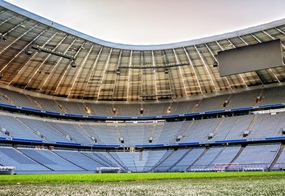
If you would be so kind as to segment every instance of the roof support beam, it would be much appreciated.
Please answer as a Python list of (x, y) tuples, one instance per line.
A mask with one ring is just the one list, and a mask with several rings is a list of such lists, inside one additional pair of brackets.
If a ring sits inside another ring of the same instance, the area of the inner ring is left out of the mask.
[[(31, 41), (16, 55), (15, 56), (15, 57), (8, 62), (6, 66), (10, 64), (14, 58), (15, 58), (23, 52), (24, 52), (29, 48), (30, 44), (31, 44), (35, 41), (44, 33), (49, 29), (46, 29), (44, 30), (40, 33)], [(13, 79), (9, 82), (9, 86), (12, 82), (13, 84), (14, 79), (17, 78), (17, 74), (23, 72), (24, 69), (31, 60), (37, 53), (34, 53), (32, 57), (30, 58), (29, 59), (21, 68), (18, 73), (14, 75)]]
[[(166, 90), (164, 91), (169, 90), (167, 91), (171, 93), (164, 93), (162, 94), (168, 94), (168, 95), (165, 96), (169, 96), (169, 94), (170, 94), (173, 95), (172, 91), (173, 89), (174, 83), (173, 76), (173, 72), (167, 68), (166, 67), (165, 72), (169, 73), (168, 74), (164, 74), (164, 76), (168, 79), (167, 82), (168, 80), (169, 89), (164, 88), (166, 89), (163, 90)], [(162, 55), (163, 61), (164, 64), (168, 64), (169, 62), (167, 58), (167, 56), (164, 50), (161, 51)]]
[[(143, 75), (144, 77), (143, 70), (140, 70), (141, 78), (141, 89), (140, 94), (142, 95), (144, 92), (144, 81), (145, 83), (144, 79)], [(144, 63), (144, 53), (142, 50), (140, 53), (140, 65), (142, 66)], [(143, 101), (143, 99), (141, 96), (141, 101)]]
[(237, 37), (244, 43), (244, 44), (248, 46), (249, 44), (240, 36)]
[(182, 66), (189, 65), (188, 63), (179, 63), (173, 64), (165, 63), (164, 65), (160, 65), (152, 66), (154, 65), (147, 66), (135, 65), (131, 65), (127, 66), (123, 65), (119, 66), (118, 69), (152, 69), (165, 68), (178, 67)]
[[(30, 42), (22, 49), (9, 61), (6, 65), (4, 65), (0, 71), (1, 72), (3, 72), (4, 69), (16, 58), (24, 51), (25, 51), (32, 42), (40, 36), (38, 36)], [(29, 29), (29, 31), (36, 27), (38, 25), (33, 26), (33, 27)], [(43, 31), (42, 33), (39, 34), (42, 35)], [(46, 31), (45, 29), (44, 33)]]
[[(34, 26), (30, 28), (15, 40), (8, 46), (2, 51), (1, 50), (0, 54), (6, 50), (7, 48), (11, 46), (24, 36), (33, 29), (39, 25), (38, 24), (34, 25)], [(0, 73), (4, 71), (9, 64), (17, 57), (18, 57), (18, 56), (23, 50), (23, 49), (18, 53), (5, 65), (1, 68)]]
[(192, 69), (197, 83), (201, 94), (203, 95), (203, 91), (199, 80), (195, 69), (192, 61), (188, 53), (188, 52), (184, 46), (183, 49), (189, 62)]
[[(90, 54), (92, 51), (94, 47), (94, 45), (92, 45), (89, 50), (80, 66), (79, 67), (79, 68), (76, 73), (75, 78), (73, 80), (72, 85), (68, 93), (67, 98), (69, 98), (76, 82), (78, 78), (80, 73), (81, 73), (83, 67), (90, 55)], [(84, 48), (85, 41), (81, 46), (79, 50), (77, 51), (79, 51), (83, 48)]]
[[(153, 69), (153, 74), (154, 72), (153, 76), (154, 82), (155, 94), (158, 94), (157, 86), (156, 71), (157, 70)], [(156, 67), (156, 64), (154, 56), (154, 51), (153, 50), (151, 51), (152, 63), (153, 67)], [(157, 97), (156, 98), (157, 100)]]
[[(39, 92), (43, 92), (42, 91), (44, 88), (47, 82), (53, 74), (55, 70), (56, 70), (59, 65), (60, 67), (60, 63), (62, 59), (62, 57), (60, 57), (56, 64), (53, 66), (50, 72), (51, 74), (50, 73), (44, 81), (39, 91)], [(67, 35), (66, 35), (60, 44), (56, 45), (59, 47), (62, 42), (69, 36)], [(64, 54), (68, 51), (72, 44), (64, 51)], [(74, 39), (72, 43), (74, 43), (76, 39)], [(50, 55), (47, 56), (50, 57)]]
[[(0, 26), (5, 23), (16, 17), (16, 15), (14, 15), (9, 18), (5, 20), (0, 23)], [(3, 10), (0, 14), (4, 12)]]
[[(129, 94), (130, 82), (130, 78), (131, 72), (129, 68), (128, 72), (128, 76), (127, 79), (128, 77), (127, 82), (128, 80), (127, 85), (127, 101), (129, 101)], [(131, 49), (130, 53), (129, 62), (129, 66), (132, 64), (133, 52)]]
[[(22, 36), (17, 37), (17, 39), (16, 39), (3, 49), (0, 53), (0, 55), (10, 47), (16, 42), (29, 32), (33, 29), (39, 25), (38, 24), (34, 25), (34, 26), (30, 28), (21, 35)], [(7, 32), (2, 35), (2, 37), (8, 36), (6, 35), (11, 32), (17, 28), (18, 27), (24, 24), (24, 22), (28, 21), (26, 20), (22, 22), (17, 25), (11, 29)]]
[[(185, 95), (186, 95), (187, 98), (188, 96), (188, 94), (186, 89), (185, 80), (182, 73), (181, 68), (182, 67), (178, 67), (179, 71), (179, 72), (183, 86)], [(174, 54), (175, 59), (177, 64), (180, 64), (179, 60), (175, 51), (175, 49), (172, 49)], [(172, 93), (172, 90), (171, 91)]]
[(91, 83), (90, 80), (91, 80), (91, 76), (94, 75), (95, 71), (94, 71), (97, 66), (98, 60), (102, 53), (103, 47), (101, 47), (93, 64), (92, 67), (91, 71), (89, 73), (87, 78), (89, 78), (85, 81), (87, 81), (85, 86), (81, 87), (84, 89), (83, 95), (83, 99), (85, 96), (88, 88)]
[(217, 92), (217, 88), (216, 87), (213, 79), (208, 68), (208, 66), (206, 62), (204, 60), (200, 52), (196, 46), (195, 44), (194, 47), (202, 62), (205, 68), (209, 78), (210, 78), (210, 80), (214, 88), (215, 92)]
[(107, 68), (109, 64), (110, 59), (113, 49), (114, 48), (111, 48), (106, 62), (105, 64), (104, 71), (103, 71), (101, 79), (99, 88), (97, 96), (97, 100), (99, 100), (100, 95), (104, 79), (105, 79), (105, 75)]
[(112, 101), (113, 101), (115, 94), (118, 81), (117, 79), (120, 77), (120, 73), (119, 66), (121, 62), (122, 54), (122, 50), (120, 50), (120, 51), (117, 63), (116, 73), (115, 80), (113, 88), (112, 97)]
[[(24, 88), (25, 89), (26, 89), (34, 77), (35, 77), (38, 72), (42, 67), (49, 57), (51, 55), (49, 54), (42, 62), (34, 72), (33, 75), (32, 75)], [(51, 41), (58, 33), (58, 32), (54, 33), (44, 44), (45, 45)], [(65, 40), (65, 36), (57, 45), (55, 48), (59, 47), (61, 43)], [(36, 52), (35, 54), (37, 54)]]
[(43, 52), (54, 55), (64, 58), (69, 59), (73, 61), (75, 60), (75, 57), (73, 56), (67, 55), (60, 52), (54, 51), (56, 50), (51, 50), (42, 46), (38, 45), (33, 45), (30, 47), (38, 51), (39, 52)]
[[(219, 62), (218, 61), (213, 52), (210, 48), (206, 42), (205, 44), (206, 48), (207, 48), (215, 62)], [(232, 88), (229, 82), (227, 77), (224, 77), (224, 78), (226, 81), (230, 90), (232, 91)]]
[[(69, 69), (73, 68), (69, 65), (71, 64), (68, 64), (65, 70), (64, 69), (64, 73), (61, 75), (59, 82), (58, 82), (54, 91), (54, 94), (56, 94), (58, 90), (61, 83), (62, 83), (63, 79), (69, 70)], [(77, 40), (76, 37), (68, 47), (67, 49), (64, 53), (64, 54), (68, 53), (66, 52), (69, 51), (72, 46), (76, 41)], [(76, 57), (79, 53), (82, 48), (81, 46), (78, 51), (77, 49), (76, 55), (75, 53), (74, 57), (76, 58)]]

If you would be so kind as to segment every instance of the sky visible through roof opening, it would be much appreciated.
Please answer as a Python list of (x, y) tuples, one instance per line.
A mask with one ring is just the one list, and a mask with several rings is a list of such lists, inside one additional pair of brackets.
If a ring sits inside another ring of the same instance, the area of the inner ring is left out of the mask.
[(162, 44), (172, 43), (196, 39), (238, 30), (250, 27), (280, 19), (285, 18), (285, 14), (284, 10), (285, 4), (285, 0), (182, 0), (5, 0), (8, 2), (63, 25), (100, 39), (112, 42), (135, 45)]

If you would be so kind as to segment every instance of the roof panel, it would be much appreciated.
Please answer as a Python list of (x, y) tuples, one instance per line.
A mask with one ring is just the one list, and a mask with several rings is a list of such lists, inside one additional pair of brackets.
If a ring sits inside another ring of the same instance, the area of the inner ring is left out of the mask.
[[(285, 19), (239, 31), (206, 38), (178, 43), (150, 46), (139, 46), (111, 43), (88, 36), (22, 10), (0, 0), (0, 56), (0, 69), (3, 76), (0, 83), (49, 95), (79, 99), (107, 100), (112, 101), (118, 100), (125, 101), (132, 101), (168, 99), (187, 99), (195, 95), (216, 93), (257, 86), (262, 87), (267, 84), (274, 84), (278, 85), (285, 80), (285, 68), (281, 67), (223, 77), (219, 76), (219, 67), (215, 66), (217, 60), (216, 56), (219, 51), (226, 50), (276, 39), (281, 39), (284, 53), (285, 29)], [(36, 45), (43, 49), (32, 49)], [(126, 66), (124, 69), (119, 66)], [(167, 96), (164, 94), (172, 94)]]

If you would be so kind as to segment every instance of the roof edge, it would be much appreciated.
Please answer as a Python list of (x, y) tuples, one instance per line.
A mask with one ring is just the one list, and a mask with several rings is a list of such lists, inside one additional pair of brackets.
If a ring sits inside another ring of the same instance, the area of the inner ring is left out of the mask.
[(259, 25), (236, 31), (226, 33), (202, 38), (184, 41), (165, 44), (145, 45), (137, 45), (118, 43), (108, 41), (97, 38), (94, 37), (65, 26), (55, 22), (33, 13), (3, 0), (0, 0), (0, 6), (15, 12), (39, 22), (49, 26), (73, 35), (86, 40), (103, 46), (120, 49), (131, 50), (162, 50), (175, 48), (186, 47), (191, 45), (195, 45), (220, 40), (252, 33), (258, 31), (264, 30), (285, 24), (285, 18)]

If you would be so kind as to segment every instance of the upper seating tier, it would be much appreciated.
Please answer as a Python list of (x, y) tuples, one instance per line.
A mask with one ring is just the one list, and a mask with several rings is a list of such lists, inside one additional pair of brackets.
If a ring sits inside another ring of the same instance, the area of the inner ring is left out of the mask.
[(246, 107), (251, 106), (266, 105), (268, 104), (285, 103), (285, 86), (280, 87), (268, 88), (256, 90), (246, 91), (238, 93), (216, 96), (202, 99), (185, 101), (178, 101), (154, 103), (150, 102), (134, 103), (121, 103), (117, 102), (113, 103), (92, 103), (87, 101), (77, 102), (70, 100), (65, 100), (51, 99), (36, 97), (13, 91), (1, 88), (0, 89), (0, 103), (14, 105), (24, 107), (69, 114), (78, 114), (86, 116), (90, 115), (95, 116), (130, 116), (134, 117), (139, 116), (156, 116), (176, 114), (183, 114), (197, 112), (203, 112), (207, 111)]

